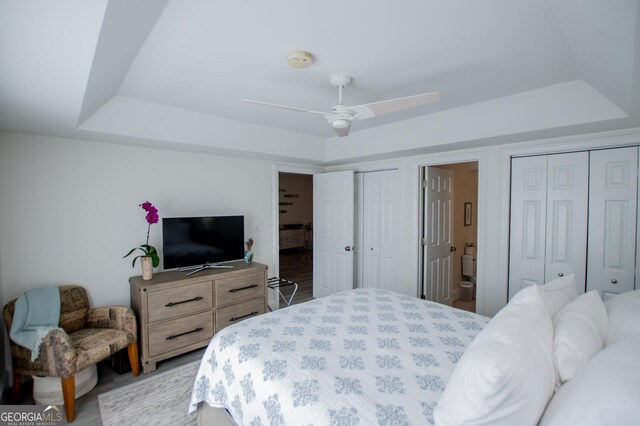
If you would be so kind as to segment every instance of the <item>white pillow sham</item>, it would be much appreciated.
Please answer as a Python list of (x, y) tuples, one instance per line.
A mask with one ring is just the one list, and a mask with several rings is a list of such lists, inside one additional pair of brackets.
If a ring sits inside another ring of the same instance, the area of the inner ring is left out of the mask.
[(575, 274), (569, 274), (569, 275), (557, 278), (541, 286), (542, 294), (549, 311), (549, 313), (552, 318), (568, 303), (575, 299), (579, 294), (575, 279)]
[(435, 423), (442, 426), (466, 424), (481, 425), (536, 425), (553, 391), (555, 378), (552, 356), (553, 328), (547, 308), (538, 286), (530, 286), (520, 291), (490, 322), (473, 341), (461, 357), (434, 412)]
[(614, 296), (605, 303), (608, 315), (608, 328), (605, 346), (608, 346), (617, 341), (640, 332), (640, 290), (636, 290), (627, 292)]
[(554, 359), (559, 378), (563, 383), (571, 379), (581, 367), (587, 363), (593, 356), (603, 348), (607, 330), (607, 311), (598, 292), (593, 290), (578, 297), (566, 305), (553, 319), (554, 333), (553, 345), (554, 351)]
[(562, 386), (551, 400), (541, 420), (540, 426), (556, 426), (577, 425), (586, 426), (607, 425), (626, 426), (637, 425), (640, 418), (640, 406), (638, 400), (640, 393), (640, 356), (640, 333), (612, 344), (597, 354), (576, 374), (573, 379)]

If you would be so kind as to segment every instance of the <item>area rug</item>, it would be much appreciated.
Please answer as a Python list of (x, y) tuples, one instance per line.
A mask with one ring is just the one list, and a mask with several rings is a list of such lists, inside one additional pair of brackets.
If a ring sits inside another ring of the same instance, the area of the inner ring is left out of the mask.
[(104, 426), (141, 425), (196, 425), (196, 416), (189, 417), (187, 413), (194, 379), (199, 365), (199, 360), (177, 368), (151, 377), (115, 390), (107, 392), (98, 396), (101, 417)]

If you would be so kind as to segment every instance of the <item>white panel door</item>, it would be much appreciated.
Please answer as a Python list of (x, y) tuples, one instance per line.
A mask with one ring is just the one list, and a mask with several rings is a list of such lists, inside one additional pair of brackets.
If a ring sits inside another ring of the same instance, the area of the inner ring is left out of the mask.
[(428, 166), (425, 170), (425, 178), (426, 184), (424, 190), (424, 220), (423, 229), (425, 230), (423, 286), (425, 293), (425, 297), (429, 300), (448, 305), (452, 304), (451, 290), (452, 280), (452, 262), (453, 228), (452, 217), (454, 173), (451, 171)]
[(313, 296), (317, 298), (327, 296), (339, 291), (352, 289), (354, 285), (353, 269), (354, 223), (354, 175), (352, 171), (314, 174), (314, 207)]
[(634, 289), (636, 235), (637, 174), (638, 162), (638, 147), (631, 147), (590, 152), (590, 176), (587, 290), (600, 290), (604, 300), (612, 295)]
[(587, 247), (588, 194), (589, 172), (589, 152), (578, 152), (565, 154), (549, 155), (547, 161), (547, 197), (545, 265), (545, 275), (544, 282), (548, 282), (559, 277), (573, 273), (576, 277), (576, 283), (581, 293), (585, 288), (585, 282)]
[(363, 277), (362, 286), (366, 288), (380, 288), (380, 276), (379, 272), (380, 254), (379, 250), (380, 234), (380, 175), (377, 173), (365, 173), (363, 176), (363, 238), (362, 250), (363, 268)]
[(545, 251), (547, 196), (547, 156), (512, 158), (510, 238), (509, 278), (509, 300), (520, 290), (528, 285), (543, 284), (545, 279)]
[(390, 170), (386, 171), (364, 173), (363, 218), (363, 242), (362, 246), (363, 272), (362, 286), (392, 290), (397, 290), (398, 235), (399, 227), (397, 210), (398, 206), (397, 170)]
[(379, 252), (379, 273), (380, 277), (379, 288), (398, 291), (397, 279), (398, 275), (397, 266), (398, 265), (399, 241), (398, 234), (400, 230), (399, 217), (397, 210), (399, 207), (398, 196), (399, 192), (398, 183), (398, 170), (387, 170), (389, 171), (378, 172), (380, 175), (380, 220), (378, 250)]

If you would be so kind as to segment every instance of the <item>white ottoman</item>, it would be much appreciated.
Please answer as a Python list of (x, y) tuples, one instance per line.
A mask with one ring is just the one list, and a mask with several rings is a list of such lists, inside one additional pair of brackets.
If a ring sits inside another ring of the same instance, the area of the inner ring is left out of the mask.
[[(33, 397), (36, 403), (42, 405), (63, 405), (64, 403), (60, 377), (44, 377), (32, 376), (34, 381), (33, 390)], [(75, 399), (87, 393), (96, 386), (98, 380), (97, 369), (95, 364), (81, 371), (75, 375)]]

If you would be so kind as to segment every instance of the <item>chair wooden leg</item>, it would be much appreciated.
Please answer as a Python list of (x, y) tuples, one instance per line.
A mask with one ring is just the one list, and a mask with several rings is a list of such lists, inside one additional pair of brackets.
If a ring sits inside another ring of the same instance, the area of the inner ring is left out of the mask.
[(21, 398), (21, 390), (22, 376), (20, 373), (13, 371), (13, 378), (12, 397), (12, 401), (14, 404), (18, 404), (20, 402)]
[(70, 423), (75, 420), (75, 376), (70, 376), (68, 377), (61, 377), (61, 381), (64, 401), (64, 404), (67, 420)]
[(132, 373), (135, 378), (139, 375), (139, 360), (137, 342), (133, 342), (135, 343), (131, 343), (128, 347), (128, 353), (130, 362), (132, 369)]

